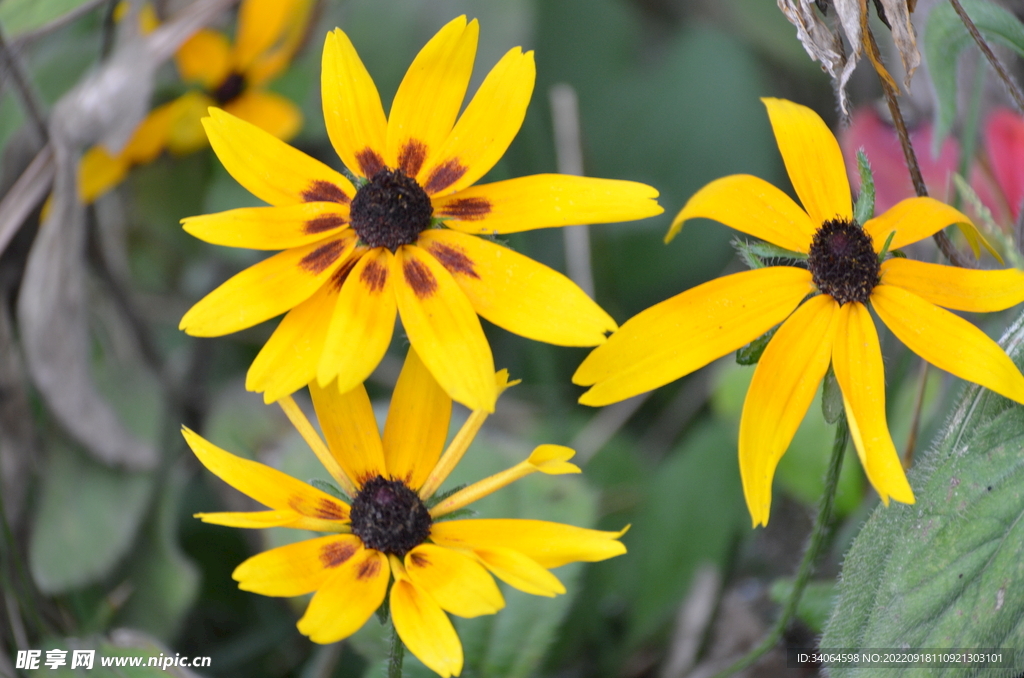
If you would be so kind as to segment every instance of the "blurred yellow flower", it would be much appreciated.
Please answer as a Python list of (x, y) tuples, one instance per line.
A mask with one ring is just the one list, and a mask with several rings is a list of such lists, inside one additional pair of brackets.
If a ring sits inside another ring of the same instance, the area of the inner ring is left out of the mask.
[[(208, 143), (200, 121), (210, 106), (216, 105), (282, 139), (292, 139), (302, 126), (302, 114), (289, 99), (263, 89), (265, 85), (286, 68), (301, 43), (310, 17), (313, 0), (243, 0), (239, 8), (237, 34), (233, 45), (225, 34), (209, 29), (200, 30), (179, 48), (175, 60), (182, 79), (199, 87), (153, 109), (139, 125), (123, 149), (115, 155), (99, 144), (84, 153), (79, 169), (79, 195), (87, 205), (120, 182), (132, 166), (151, 162), (165, 149), (182, 156), (202, 148)], [(156, 29), (158, 22), (152, 8), (148, 3), (140, 14), (140, 27), (144, 34)]]
[(710, 281), (641, 312), (590, 354), (574, 374), (574, 383), (592, 387), (579, 401), (594, 406), (615, 402), (673, 381), (746, 344), (782, 322), (757, 365), (744, 405), (739, 432), (739, 462), (746, 500), (755, 526), (768, 523), (773, 473), (813, 399), (814, 393), (831, 363), (843, 395), (849, 427), (864, 470), (883, 501), (915, 502), (886, 423), (882, 353), (868, 303), (899, 340), (930, 363), (1018, 402), (1024, 402), (1024, 377), (1003, 350), (974, 325), (942, 308), (978, 312), (1001, 310), (1024, 301), (1024, 274), (1017, 270), (972, 270), (895, 258), (879, 261), (883, 246), (893, 250), (930, 236), (952, 223), (971, 223), (958, 211), (931, 198), (909, 198), (862, 225), (854, 222), (850, 188), (838, 143), (821, 118), (808, 108), (784, 100), (764, 99), (782, 158), (803, 210), (779, 189), (756, 177), (739, 174), (716, 180), (694, 194), (675, 219), (666, 238), (671, 239), (688, 219), (705, 216), (806, 257), (806, 267), (776, 266), (751, 270)]
[[(600, 561), (626, 552), (616, 533), (536, 520), (514, 519), (443, 519), (447, 515), (535, 471), (551, 475), (580, 472), (569, 460), (575, 452), (559, 445), (539, 445), (524, 462), (434, 502), (430, 499), (459, 461), (488, 414), (474, 411), (442, 455), (452, 404), (411, 348), (395, 389), (382, 440), (365, 390), (361, 384), (346, 393), (309, 384), (315, 409), (327, 442), (326, 446), (290, 396), (280, 403), (337, 483), (353, 498), (350, 503), (259, 463), (231, 455), (186, 428), (182, 432), (197, 457), (212, 473), (269, 508), (255, 513), (197, 513), (204, 522), (243, 528), (289, 527), (323, 532), (327, 535), (273, 549), (244, 560), (232, 573), (241, 589), (269, 596), (296, 596), (316, 592), (297, 628), (316, 643), (334, 643), (356, 632), (384, 602), (390, 580), (390, 614), (399, 637), (413, 654), (441, 676), (459, 675), (463, 662), (462, 645), (446, 613), (470, 618), (499, 611), (505, 602), (491, 575), (527, 593), (552, 597), (566, 590), (549, 569), (576, 561)], [(509, 385), (505, 371), (492, 376), (499, 392)]]
[(180, 328), (197, 337), (231, 333), (288, 312), (249, 370), (246, 385), (272, 402), (315, 379), (322, 388), (336, 378), (343, 393), (362, 383), (379, 363), (391, 340), (397, 314), (410, 341), (447, 394), (471, 408), (492, 411), (497, 395), (492, 354), (477, 315), (524, 337), (566, 346), (595, 346), (616, 326), (613, 320), (567, 277), (478, 235), (510, 233), (546, 227), (637, 219), (661, 213), (654, 188), (632, 182), (557, 175), (537, 175), (473, 186), (501, 157), (522, 125), (535, 81), (534, 53), (512, 48), (489, 73), (460, 117), (459, 113), (473, 68), (479, 25), (463, 16), (448, 23), (421, 50), (401, 83), (387, 119), (374, 84), (347, 36), (338, 28), (327, 36), (323, 55), (322, 96), (327, 130), (332, 144), (356, 182), (283, 143), (258, 128), (214, 107), (203, 121), (215, 152), (234, 179), (274, 207), (235, 210), (183, 220), (186, 231), (205, 241), (230, 246), (284, 251), (234, 276), (195, 305), (182, 319)]

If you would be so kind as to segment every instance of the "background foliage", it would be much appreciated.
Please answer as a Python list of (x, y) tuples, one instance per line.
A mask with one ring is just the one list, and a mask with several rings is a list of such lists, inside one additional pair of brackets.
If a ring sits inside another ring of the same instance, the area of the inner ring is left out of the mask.
[[(26, 261), (38, 230), (38, 207), (0, 255), (0, 466), (4, 519), (0, 676), (16, 649), (57, 647), (212, 656), (207, 676), (380, 676), (387, 640), (374, 620), (347, 643), (316, 647), (294, 629), (305, 602), (264, 598), (239, 591), (229, 574), (247, 555), (301, 536), (278, 529), (261, 534), (203, 524), (190, 516), (197, 511), (244, 510), (244, 499), (200, 468), (177, 433), (183, 423), (237, 454), (254, 457), (305, 480), (324, 473), (282, 414), (242, 388), (244, 372), (276, 321), (228, 337), (195, 340), (176, 330), (181, 314), (214, 286), (264, 255), (202, 244), (180, 230), (180, 218), (260, 203), (234, 182), (208, 150), (135, 168), (121, 186), (88, 209), (82, 251), (88, 327), (87, 368), (97, 392), (70, 394), (108, 403), (139, 452), (111, 464), (60, 426), (25, 371), (16, 305)], [(581, 392), (568, 379), (586, 351), (535, 344), (485, 324), (497, 364), (524, 382), (510, 391), (451, 482), (474, 480), (524, 457), (534, 443), (573, 445), (585, 470), (581, 479), (531, 477), (479, 504), (479, 515), (535, 517), (615, 530), (629, 524), (627, 557), (558, 571), (570, 592), (554, 601), (505, 591), (508, 607), (496, 616), (456, 622), (466, 650), (468, 676), (673, 676), (708, 669), (754, 642), (770, 621), (796, 562), (821, 488), (832, 431), (814, 405), (778, 471), (771, 525), (753, 532), (742, 498), (735, 449), (740, 408), (752, 368), (735, 366), (732, 356), (644, 398), (597, 411), (574, 403)], [(517, 44), (537, 51), (538, 82), (526, 121), (511, 150), (484, 181), (557, 170), (548, 93), (555, 83), (569, 83), (579, 96), (586, 174), (642, 181), (659, 188), (665, 214), (647, 221), (591, 227), (596, 300), (620, 322), (652, 304), (724, 272), (740, 270), (725, 226), (700, 219), (667, 246), (662, 241), (671, 218), (698, 187), (729, 173), (750, 173), (789, 189), (759, 96), (783, 96), (814, 107), (837, 123), (831, 83), (806, 55), (774, 2), (745, 0), (323, 0), (303, 52), (272, 88), (300, 105), (306, 122), (295, 146), (339, 168), (326, 137), (319, 101), (320, 51), (326, 30), (339, 25), (351, 36), (387, 104), (417, 49), (444, 23), (461, 12), (481, 20), (480, 48), (472, 89), (503, 53)], [(853, 546), (844, 585), (824, 641), (838, 647), (974, 641), (945, 630), (961, 613), (987, 619), (984, 606), (1006, 600), (1000, 622), (978, 626), (978, 642), (995, 646), (1019, 635), (1019, 553), (984, 559), (992, 539), (1019, 538), (1019, 411), (975, 388), (963, 395), (941, 441), (911, 476), (921, 504), (875, 513)], [(111, 2), (96, 0), (0, 0), (0, 30), (44, 113), (85, 76), (111, 47)], [(809, 647), (828, 616), (841, 557), (876, 504), (851, 453), (843, 472), (830, 551), (786, 642)], [(902, 453), (923, 392), (918, 448), (935, 435), (958, 385), (934, 370), (922, 380), (917, 361), (891, 335), (883, 334), (893, 435)], [(0, 59), (0, 194), (6, 194), (40, 148), (24, 100)], [(974, 49), (939, 11), (924, 40), (925, 56), (936, 61), (937, 119), (942, 133), (957, 133), (957, 57)], [(563, 235), (553, 229), (507, 236), (507, 245), (557, 269), (565, 270)], [(384, 408), (407, 344), (400, 330), (368, 388)], [(896, 636), (879, 600), (907, 596), (919, 635)], [(1011, 21), (997, 12), (983, 27), (1021, 51), (1024, 44)], [(153, 104), (184, 91), (166, 64), (155, 74)], [(931, 591), (952, 568), (966, 575), (943, 590), (957, 598), (939, 610)], [(850, 85), (854, 101), (867, 104), (879, 93), (860, 71)], [(695, 627), (680, 614), (704, 592), (714, 602)], [(755, 668), (762, 676), (783, 672), (784, 656), (776, 652)], [(998, 335), (1008, 317), (984, 319), (986, 331)], [(408, 676), (432, 676), (409, 657)], [(166, 14), (188, 3), (158, 3)]]

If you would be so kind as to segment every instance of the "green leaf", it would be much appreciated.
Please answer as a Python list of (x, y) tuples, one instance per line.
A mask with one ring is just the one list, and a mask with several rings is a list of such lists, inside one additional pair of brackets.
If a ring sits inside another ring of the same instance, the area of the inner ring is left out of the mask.
[(153, 484), (150, 474), (126, 472), (104, 466), (58, 443), (53, 443), (49, 450), (49, 461), (43, 479), (42, 495), (29, 542), (29, 565), (34, 579), (41, 591), (50, 594), (61, 593), (97, 581), (107, 574), (130, 549), (148, 503)]
[(722, 569), (738, 535), (748, 528), (749, 521), (742, 494), (736, 453), (735, 432), (731, 422), (704, 422), (696, 427), (666, 461), (660, 465), (649, 486), (645, 490), (645, 500), (637, 514), (633, 528), (623, 539), (630, 551), (628, 559), (621, 559), (616, 565), (628, 571), (630, 586), (621, 592), (629, 602), (629, 645), (634, 647), (647, 640), (671, 623), (680, 601), (688, 589), (693, 574), (701, 565), (709, 563)]
[[(916, 497), (916, 505), (879, 506), (861, 530), (846, 558), (839, 589), (839, 598), (820, 645), (825, 648), (927, 647), (932, 648), (1024, 648), (1024, 570), (1020, 565), (1024, 557), (1024, 466), (1024, 408), (977, 385), (966, 386), (944, 430), (930, 449), (920, 453), (908, 476)], [(1001, 343), (1019, 366), (1024, 358), (1024, 320), (1021, 316), (1005, 334)], [(948, 669), (942, 676), (974, 676), (967, 669)], [(833, 668), (831, 676), (856, 675), (848, 669)], [(990, 675), (1014, 675), (1017, 671)]]
[[(814, 634), (820, 634), (828, 619), (834, 603), (836, 584), (833, 580), (809, 582), (806, 586), (797, 607), (796, 615)], [(769, 597), (778, 604), (783, 605), (788, 601), (793, 589), (793, 578), (781, 578), (773, 582), (769, 590)]]
[(4, 0), (0, 5), (0, 23), (8, 38), (15, 38), (23, 34), (37, 30), (88, 3), (91, 0)]
[(860, 176), (861, 188), (854, 209), (854, 219), (861, 226), (874, 216), (875, 196), (875, 189), (873, 175), (868, 159), (863, 149), (859, 149), (857, 153), (858, 171)]
[(179, 508), (186, 479), (179, 468), (170, 473), (154, 514), (149, 520), (129, 570), (129, 580), (133, 588), (132, 594), (116, 617), (117, 625), (140, 629), (166, 642), (172, 641), (186, 614), (195, 600), (199, 589), (199, 573), (195, 564), (185, 556), (178, 544)]
[[(936, 95), (935, 129), (933, 136), (933, 154), (937, 151), (953, 126), (957, 112), (957, 67), (960, 54), (973, 41), (953, 7), (949, 3), (943, 2), (936, 5), (930, 14), (926, 26), (923, 41), (923, 52)], [(1024, 56), (1024, 26), (1010, 11), (986, 0), (961, 0), (961, 5), (986, 40), (1005, 46)]]

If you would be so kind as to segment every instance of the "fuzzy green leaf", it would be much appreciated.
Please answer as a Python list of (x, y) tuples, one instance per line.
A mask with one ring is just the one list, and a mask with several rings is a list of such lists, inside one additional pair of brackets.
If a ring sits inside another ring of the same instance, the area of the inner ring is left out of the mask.
[(857, 223), (862, 225), (874, 216), (875, 198), (875, 188), (873, 174), (867, 157), (863, 149), (859, 149), (857, 153), (857, 160), (861, 186), (854, 209), (854, 218)]
[[(936, 95), (935, 129), (933, 136), (933, 154), (941, 146), (942, 142), (952, 128), (957, 112), (957, 68), (959, 57), (972, 40), (961, 20), (949, 3), (943, 2), (937, 5), (929, 15), (923, 38), (923, 53)], [(961, 5), (986, 40), (1009, 48), (1024, 56), (1024, 25), (1008, 10), (986, 0), (961, 0)]]
[[(943, 433), (929, 450), (920, 454), (908, 476), (916, 496), (916, 504), (879, 506), (860, 532), (846, 558), (839, 590), (839, 597), (821, 643), (821, 648), (874, 648), (897, 647), (942, 648), (1024, 648), (1024, 569), (1020, 568), (1024, 557), (1024, 462), (1024, 407), (973, 384), (964, 390)], [(1001, 343), (1019, 366), (1024, 359), (1024, 320), (1021, 316), (1007, 332)], [(986, 671), (992, 678), (1019, 674), (1019, 669)], [(972, 675), (967, 668), (950, 668), (942, 676)], [(855, 675), (847, 668), (832, 668), (831, 676)]]

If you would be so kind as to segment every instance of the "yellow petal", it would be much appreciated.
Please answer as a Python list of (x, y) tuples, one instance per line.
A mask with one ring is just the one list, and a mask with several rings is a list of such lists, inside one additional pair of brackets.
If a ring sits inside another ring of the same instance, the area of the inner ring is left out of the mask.
[(141, 164), (153, 161), (164, 149), (166, 145), (171, 126), (179, 113), (178, 109), (181, 105), (177, 99), (152, 109), (136, 128), (121, 154), (125, 158), (134, 164)]
[(354, 534), (327, 536), (293, 543), (258, 554), (242, 562), (232, 573), (232, 578), (239, 582), (239, 589), (267, 596), (280, 596), (287, 597), (303, 595), (321, 588), (338, 568), (362, 549), (361, 541)]
[(783, 99), (761, 98), (767, 109), (777, 143), (793, 187), (813, 223), (818, 226), (830, 219), (851, 220), (853, 215), (850, 187), (840, 147), (835, 137), (817, 113), (806, 107)]
[(287, 205), (305, 202), (329, 201), (347, 203), (356, 192), (351, 183), (339, 173), (255, 126), (216, 108), (210, 108), (210, 116), (202, 121), (214, 150), (227, 171), (243, 186), (257, 197), (273, 205)]
[(394, 98), (388, 121), (387, 138), (384, 158), (388, 166), (402, 169), (408, 176), (415, 177), (432, 151), (436, 151), (449, 134), (461, 108), (472, 71), (477, 45), (479, 26), (475, 19), (467, 24), (465, 16), (460, 16), (446, 24), (421, 50), (409, 68)]
[(295, 522), (301, 518), (300, 514), (292, 510), (282, 510), (257, 511), (249, 512), (221, 512), (197, 513), (193, 515), (205, 523), (239, 528), (256, 529), (285, 526)]
[(840, 307), (837, 332), (832, 354), (833, 368), (843, 395), (845, 408), (854, 444), (866, 474), (882, 500), (887, 506), (890, 497), (904, 503), (914, 503), (913, 493), (907, 481), (899, 456), (891, 438), (886, 419), (885, 404), (885, 381), (881, 349), (875, 327), (867, 308), (862, 303), (852, 302)]
[(524, 53), (517, 47), (509, 51), (489, 73), (447, 138), (416, 177), (429, 195), (454, 193), (474, 183), (491, 169), (504, 153), (521, 126), (533, 90), (535, 75), (533, 52)]
[(573, 377), (574, 384), (595, 385), (579, 399), (581, 403), (594, 406), (609, 404), (669, 383), (750, 342), (786, 318), (813, 288), (810, 272), (803, 269), (781, 266), (747, 271), (712, 280), (649, 308), (631, 319), (584, 360)]
[(371, 402), (362, 384), (344, 393), (339, 392), (333, 383), (322, 389), (314, 381), (308, 385), (319, 423), (331, 452), (347, 475), (358, 486), (377, 476), (388, 477), (380, 437)]
[(475, 519), (437, 522), (431, 526), (430, 538), (434, 543), (452, 548), (473, 550), (482, 549), (507, 548), (517, 551), (548, 569), (578, 561), (597, 562), (625, 553), (627, 548), (617, 539), (626, 531), (616, 532), (592, 530), (547, 521), (516, 519)]
[(323, 53), (321, 81), (324, 117), (328, 135), (335, 150), (343, 162), (352, 172), (365, 177), (371, 176), (382, 167), (387, 130), (387, 123), (377, 89), (347, 35), (338, 28), (327, 35)]
[(530, 594), (550, 597), (565, 593), (566, 589), (555, 576), (532, 559), (513, 549), (503, 547), (475, 548), (474, 553), (489, 571), (507, 584)]
[(208, 470), (236, 489), (270, 508), (280, 510), (291, 510), (306, 516), (325, 520), (348, 521), (348, 505), (326, 493), (277, 470), (260, 463), (235, 456), (214, 445), (184, 426), (181, 433), (197, 457)]
[(404, 564), (410, 579), (418, 587), (425, 591), (446, 611), (461, 617), (470, 618), (494, 613), (504, 607), (505, 602), (491, 575), (479, 563), (469, 556), (437, 545), (424, 543), (411, 550), (405, 557)]
[(286, 69), (297, 51), (302, 46), (307, 34), (314, 4), (313, 0), (291, 0), (292, 7), (280, 37), (271, 48), (258, 54), (245, 70), (246, 81), (255, 86), (260, 86), (272, 79)]
[(269, 91), (250, 88), (223, 107), (226, 112), (254, 125), (279, 139), (286, 141), (292, 139), (302, 127), (303, 117), (299, 108), (287, 98)]
[(239, 6), (237, 29), (232, 57), (233, 61), (232, 65), (237, 72), (244, 72), (259, 55), (273, 47), (283, 36), (294, 13), (300, 10), (301, 3), (294, 0), (245, 0)]
[(329, 283), (324, 285), (313, 295), (287, 313), (252, 363), (246, 375), (246, 390), (263, 393), (265, 402), (269, 404), (300, 389), (315, 379), (317, 366), (320, 360), (337, 294), (337, 287)]
[(390, 573), (386, 556), (379, 551), (362, 548), (336, 568), (333, 575), (322, 585), (312, 599), (304, 615), (297, 623), (298, 630), (314, 642), (322, 644), (334, 643), (347, 637), (358, 631), (385, 599)]
[[(424, 500), (429, 499), (440, 487), (458, 464), (490, 413), (483, 410), (474, 410), (469, 415), (419, 489), (418, 495)], [(503, 369), (495, 374), (496, 393), (499, 397), (507, 387), (518, 384), (520, 380), (508, 381), (508, 371)]]
[(344, 280), (336, 300), (317, 372), (318, 383), (323, 387), (336, 378), (334, 388), (342, 392), (350, 390), (365, 381), (381, 361), (391, 341), (397, 310), (392, 279), (391, 252), (385, 248), (376, 248), (363, 254)]
[(212, 244), (252, 249), (273, 250), (287, 249), (307, 245), (334, 234), (348, 226), (348, 206), (330, 202), (312, 202), (278, 207), (241, 208), (218, 213), (184, 218), (182, 222), (184, 230), (195, 237)]
[(167, 133), (166, 147), (170, 153), (180, 156), (190, 154), (206, 147), (209, 142), (202, 120), (211, 106), (215, 105), (215, 101), (202, 91), (192, 90), (174, 100)]
[(96, 145), (83, 154), (78, 170), (78, 195), (83, 204), (90, 204), (122, 181), (126, 175), (131, 163), (121, 155), (111, 155), (107, 149), (100, 145)]
[(550, 475), (581, 473), (579, 467), (567, 461), (575, 455), (575, 451), (565, 446), (547, 444), (536, 447), (528, 459), (507, 470), (500, 472), (474, 483), (451, 495), (430, 509), (430, 515), (435, 518), (448, 514), (493, 493), (519, 479), (537, 471)]
[(447, 437), (452, 407), (451, 399), (438, 384), (419, 358), (414, 349), (410, 347), (392, 396), (383, 436), (383, 447), (387, 467), (391, 477), (401, 479), (414, 490), (420, 488), (439, 459)]
[(606, 333), (617, 329), (614, 320), (571, 280), (560, 273), (511, 250), (475, 236), (444, 229), (433, 229), (422, 232), (417, 244), (428, 252), (448, 270), (478, 314), (504, 329), (531, 339), (564, 346), (593, 346), (604, 342)]
[(984, 312), (1003, 310), (1024, 301), (1024, 273), (1017, 269), (993, 270), (967, 269), (892, 257), (881, 264), (881, 284), (903, 288), (914, 293), (929, 302), (943, 307), (961, 311)]
[(690, 198), (675, 218), (665, 238), (666, 243), (674, 238), (687, 220), (700, 217), (716, 220), (734, 229), (793, 251), (807, 253), (817, 226), (799, 206), (782, 191), (760, 178), (748, 175), (732, 175), (713, 181), (701, 189)]
[(817, 388), (828, 368), (837, 327), (838, 304), (828, 295), (820, 295), (805, 302), (779, 329), (769, 343), (758, 363), (744, 403), (739, 432), (739, 462), (745, 497), (755, 527), (767, 524), (770, 511), (772, 481), (777, 464), (789, 445), (813, 399)]
[(186, 82), (195, 82), (208, 90), (213, 90), (228, 76), (231, 68), (230, 59), (230, 47), (227, 37), (221, 33), (210, 29), (201, 29), (184, 42), (175, 54), (175, 62), (182, 80)]
[(881, 319), (906, 346), (930, 363), (959, 377), (985, 387), (1015, 401), (1024, 403), (1024, 377), (1001, 347), (971, 323), (926, 301), (913, 293), (887, 284), (876, 286), (871, 295), (871, 303)]
[(441, 608), (427, 593), (408, 580), (396, 580), (390, 593), (390, 609), (395, 628), (404, 645), (425, 665), (443, 678), (448, 678), (453, 675), (458, 676), (461, 672), (463, 664), (462, 646), (452, 624)]
[(497, 395), (492, 354), (478, 318), (469, 301), (447, 270), (435, 259), (419, 247), (406, 245), (399, 248), (393, 261), (393, 277), (399, 312), (409, 340), (426, 367), (445, 391), (455, 400), (474, 410), (493, 412)]
[(252, 326), (288, 311), (312, 296), (333, 274), (354, 247), (356, 238), (352, 231), (347, 229), (335, 237), (281, 252), (238, 273), (195, 304), (180, 321), (179, 328), (194, 336), (221, 336)]
[(499, 234), (570, 225), (605, 223), (642, 219), (662, 213), (663, 209), (655, 202), (659, 191), (649, 186), (636, 182), (552, 174), (540, 174), (469, 187), (451, 195), (436, 196), (432, 199), (435, 216), (446, 219), (445, 225), (458, 231), (477, 234)]
[(957, 223), (971, 223), (968, 217), (952, 207), (929, 197), (913, 197), (901, 201), (882, 214), (864, 223), (864, 229), (872, 238), (875, 250), (879, 252), (891, 233), (895, 232), (889, 250), (895, 250), (933, 235), (947, 226)]

